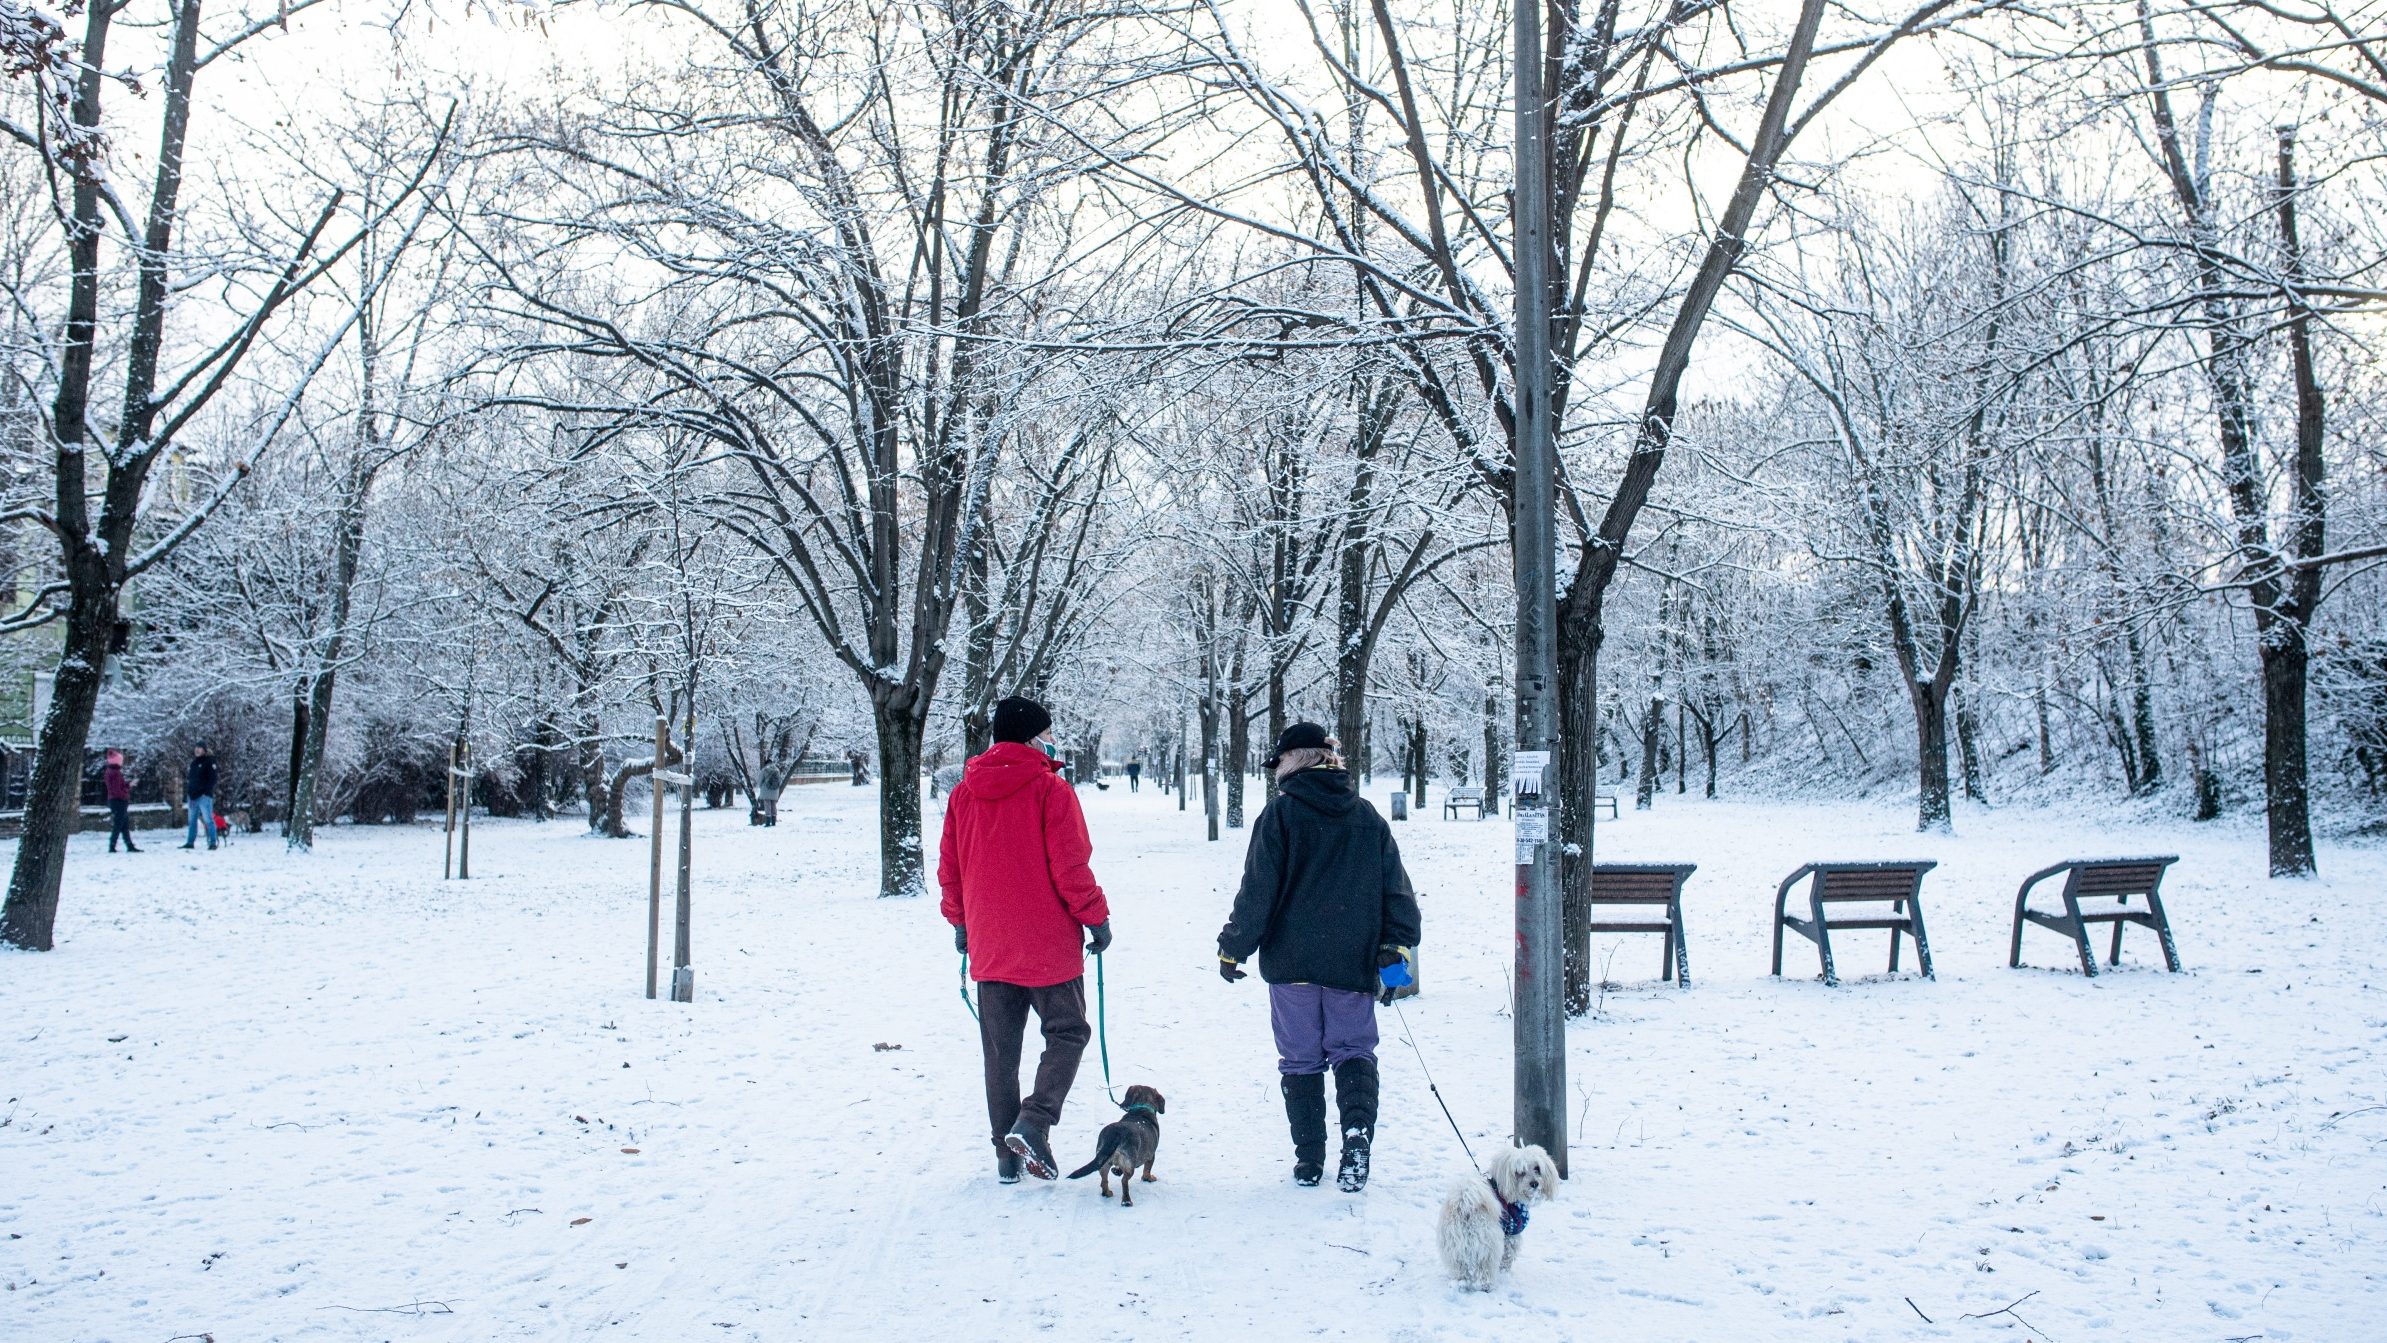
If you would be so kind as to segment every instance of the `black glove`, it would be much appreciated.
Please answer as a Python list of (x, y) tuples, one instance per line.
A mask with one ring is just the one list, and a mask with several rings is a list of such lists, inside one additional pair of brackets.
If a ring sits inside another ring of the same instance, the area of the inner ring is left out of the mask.
[(1112, 941), (1112, 934), (1107, 921), (1091, 926), (1086, 929), (1089, 939), (1086, 950), (1098, 957), (1105, 952)]
[(954, 934), (954, 942), (957, 952), (967, 955), (967, 931), (965, 925), (955, 925), (953, 930)]
[(1404, 958), (1398, 949), (1388, 946), (1380, 949), (1378, 963), (1379, 970), (1400, 963)]
[(1227, 958), (1222, 954), (1219, 959), (1219, 970), (1222, 980), (1230, 984), (1247, 977), (1247, 973), (1240, 969), (1238, 962)]

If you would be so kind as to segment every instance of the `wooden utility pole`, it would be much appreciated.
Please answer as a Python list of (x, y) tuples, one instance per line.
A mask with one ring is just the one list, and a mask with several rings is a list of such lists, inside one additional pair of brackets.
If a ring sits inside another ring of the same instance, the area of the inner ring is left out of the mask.
[(691, 929), (691, 903), (692, 809), (694, 790), (694, 754), (696, 738), (695, 695), (692, 679), (687, 700), (683, 739), (688, 743), (683, 772), (667, 775), (659, 770), (655, 778), (669, 781), (681, 788), (677, 864), (674, 973), (670, 992), (674, 1002), (692, 1002)]
[(652, 798), (652, 818), (650, 828), (650, 902), (646, 968), (646, 997), (651, 1000), (657, 997), (662, 879), (662, 830), (663, 816), (662, 767), (668, 751), (668, 720), (659, 714), (655, 720), (654, 741), (654, 769), (650, 777)]
[(1517, 610), (1516, 741), (1512, 818), (1515, 829), (1515, 1001), (1513, 1005), (1513, 1126), (1516, 1140), (1545, 1148), (1563, 1177), (1567, 1171), (1562, 900), (1553, 832), (1556, 662), (1554, 479), (1550, 330), (1551, 205), (1540, 3), (1513, 6), (1515, 133), (1515, 484), (1513, 544)]
[(456, 774), (460, 744), (452, 741), (446, 772), (446, 810), (443, 828), (443, 881), (454, 877), (454, 852), (456, 821)]
[(457, 760), (451, 767), (450, 787), (457, 811), (457, 823), (459, 835), (457, 873), (457, 879), (469, 879), (470, 812), (473, 777), (472, 748), (467, 740), (458, 744), (453, 753)]

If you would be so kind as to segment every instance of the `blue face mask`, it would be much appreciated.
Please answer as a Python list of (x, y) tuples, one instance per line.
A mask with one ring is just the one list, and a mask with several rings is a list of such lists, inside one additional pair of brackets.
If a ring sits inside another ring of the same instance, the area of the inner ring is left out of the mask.
[(1038, 747), (1048, 759), (1058, 759), (1059, 749), (1056, 743), (1049, 740), (1043, 740), (1036, 743)]

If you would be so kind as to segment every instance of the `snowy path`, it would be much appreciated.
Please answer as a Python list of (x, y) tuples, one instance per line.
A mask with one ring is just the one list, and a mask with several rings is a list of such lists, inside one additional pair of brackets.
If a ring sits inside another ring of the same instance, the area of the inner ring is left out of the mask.
[[(572, 823), (476, 826), (475, 882), (439, 883), (437, 830), (332, 830), (308, 861), (256, 837), (225, 852), (112, 858), (88, 835), (72, 856), (58, 951), (0, 957), (0, 1341), (335, 1339), (1366, 1339), (2379, 1339), (2387, 1326), (2387, 853), (2325, 847), (2321, 883), (2267, 882), (2251, 830), (2093, 824), (2050, 812), (1967, 813), (1959, 839), (1915, 837), (1901, 809), (1678, 802), (1601, 829), (1603, 858), (1700, 862), (1687, 898), (1694, 991), (1658, 986), (1655, 938), (1624, 939), (1599, 1013), (1571, 1030), (1576, 1176), (1533, 1221), (1517, 1274), (1488, 1299), (1454, 1293), (1433, 1261), (1433, 1204), (1464, 1163), (1388, 1013), (1377, 1181), (1363, 1198), (1291, 1188), (1261, 988), (1217, 981), (1210, 946), (1242, 853), (1151, 792), (1085, 794), (1120, 939), (1108, 963), (1114, 1069), (1169, 1095), (1156, 1184), (1123, 1212), (1082, 1182), (1000, 1188), (992, 1182), (972, 1031), (934, 904), (871, 899), (871, 794), (829, 786), (791, 791), (776, 831), (700, 812), (696, 1005), (643, 1001), (644, 845), (584, 839)], [(1507, 1130), (1505, 825), (1415, 820), (1400, 832), (1426, 906), (1425, 995), (1407, 1008), (1436, 1077), (1479, 1149)], [(1765, 976), (1773, 884), (1808, 858), (1939, 858), (1925, 895), (1940, 981), (1879, 980), (1880, 934), (1848, 938), (1842, 991), (1814, 982), (1812, 949), (1793, 939), (1785, 981)], [(2014, 883), (2058, 856), (2179, 851), (2167, 897), (2191, 974), (2163, 975), (2151, 936), (2134, 932), (2123, 972), (2084, 982), (2054, 934), (2032, 932), (2024, 972), (2003, 966)], [(1093, 1054), (1055, 1146), (1078, 1163), (1107, 1111)]]

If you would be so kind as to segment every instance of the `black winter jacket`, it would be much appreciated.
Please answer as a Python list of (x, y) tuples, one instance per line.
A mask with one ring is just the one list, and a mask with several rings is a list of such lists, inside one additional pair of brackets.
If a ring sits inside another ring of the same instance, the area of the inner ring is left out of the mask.
[(1313, 768), (1289, 776), (1253, 827), (1242, 881), (1231, 916), (1218, 937), (1221, 956), (1240, 962), (1258, 950), (1261, 976), (1268, 984), (1304, 983), (1373, 994), (1379, 987), (1377, 959), (1381, 946), (1415, 947), (1421, 934), (1419, 906), (1386, 821), (1353, 791), (1346, 771)]
[(186, 769), (185, 792), (186, 797), (214, 797), (217, 783), (217, 767), (213, 755), (193, 757)]

